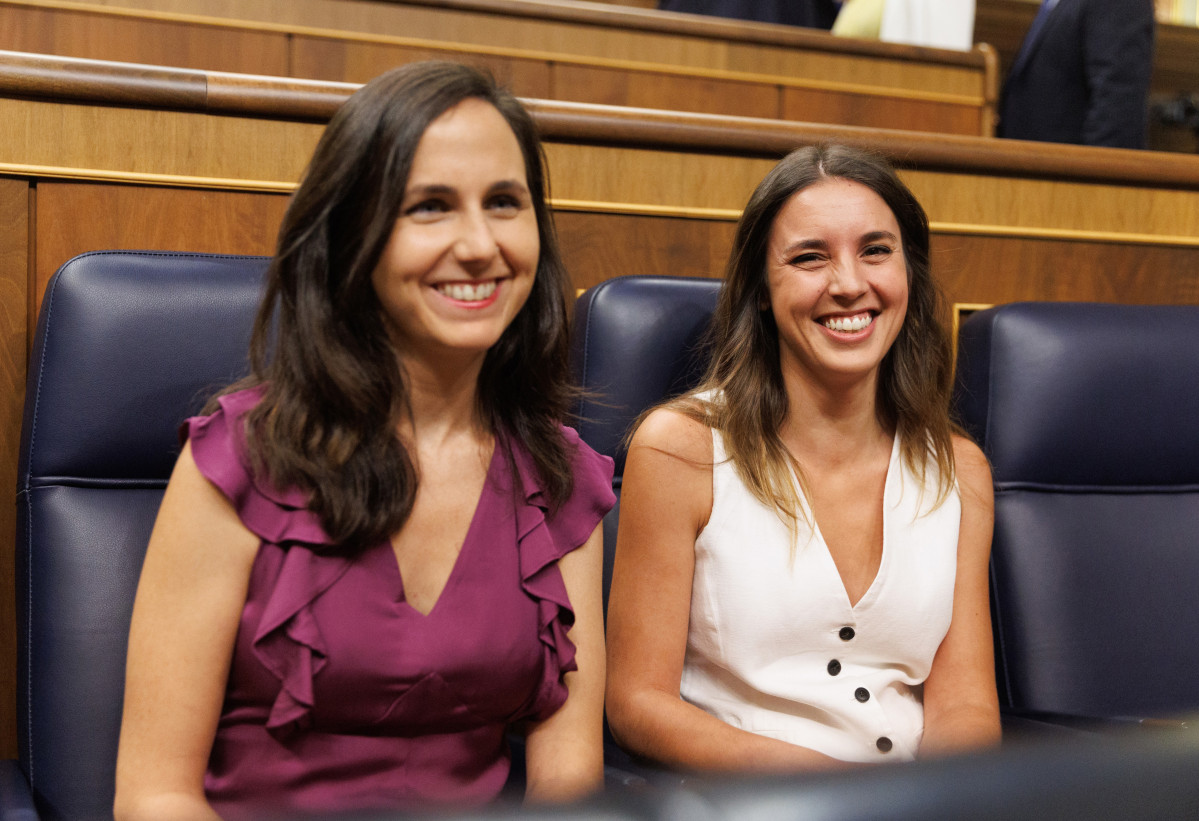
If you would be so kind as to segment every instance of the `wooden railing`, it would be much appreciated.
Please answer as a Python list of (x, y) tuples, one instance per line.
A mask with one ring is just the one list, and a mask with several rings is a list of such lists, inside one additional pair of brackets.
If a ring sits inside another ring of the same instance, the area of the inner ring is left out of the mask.
[(395, 64), (434, 57), (467, 61), (486, 66), (524, 97), (976, 135), (993, 134), (995, 65), (990, 51), (983, 47), (969, 54), (839, 39), (823, 32), (667, 14), (629, 7), (583, 3), (546, 4), (525, 0), (437, 3), (414, 2), (349, 4), (332, 0), (264, 0), (237, 12), (251, 19), (223, 17), (230, 5), (191, 0), (192, 14), (53, 0), (3, 0), (0, 4), (0, 49), (188, 68), (335, 81), (364, 82)]

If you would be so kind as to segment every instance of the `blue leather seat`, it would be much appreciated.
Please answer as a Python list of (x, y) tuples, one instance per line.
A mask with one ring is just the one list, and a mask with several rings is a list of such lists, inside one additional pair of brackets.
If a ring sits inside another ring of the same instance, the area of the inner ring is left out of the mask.
[(1199, 615), (1194, 592), (1199, 568), (1199, 307), (1056, 303), (1011, 304), (975, 314), (963, 323), (959, 338), (957, 408), (993, 464), (996, 519), (991, 573), (1000, 701), (1006, 710), (1113, 719), (1180, 716), (1199, 711)]
[[(721, 285), (721, 280), (679, 277), (627, 276), (606, 281), (586, 291), (576, 302), (572, 328), (572, 374), (584, 393), (578, 407), (576, 425), (582, 439), (599, 452), (615, 459), (613, 486), (617, 503), (604, 519), (603, 603), (606, 612), (616, 540), (627, 435), (641, 413), (662, 401), (696, 386), (708, 363), (704, 342)], [(605, 726), (605, 754), (610, 778), (632, 786), (646, 779), (661, 786), (677, 784), (678, 775), (630, 758), (616, 743)]]
[(643, 411), (696, 385), (708, 363), (703, 344), (721, 286), (721, 280), (683, 277), (629, 276), (608, 280), (586, 291), (576, 302), (572, 331), (572, 370), (575, 381), (586, 393), (579, 404), (577, 428), (582, 439), (599, 452), (615, 459), (614, 487), (618, 503), (604, 520), (604, 601), (606, 607), (615, 542), (627, 433)]
[(4, 818), (83, 819), (110, 818), (129, 619), (148, 535), (179, 448), (176, 425), (199, 410), (212, 390), (244, 374), (249, 333), (267, 263), (265, 258), (143, 252), (97, 252), (72, 259), (50, 280), (42, 305), (27, 384), (17, 498), (18, 733), (20, 762), (0, 761)]

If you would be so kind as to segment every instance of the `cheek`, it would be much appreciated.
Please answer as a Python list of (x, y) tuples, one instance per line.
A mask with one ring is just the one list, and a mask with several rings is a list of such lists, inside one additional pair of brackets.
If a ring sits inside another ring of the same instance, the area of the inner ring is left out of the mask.
[(819, 278), (808, 274), (791, 272), (787, 276), (769, 279), (769, 307), (774, 315), (781, 321), (791, 317), (808, 313), (813, 310), (820, 298), (823, 286)]
[(502, 241), (511, 265), (529, 273), (535, 272), (538, 266), (540, 258), (540, 236), (535, 218), (527, 219), (522, 219), (512, 225)]

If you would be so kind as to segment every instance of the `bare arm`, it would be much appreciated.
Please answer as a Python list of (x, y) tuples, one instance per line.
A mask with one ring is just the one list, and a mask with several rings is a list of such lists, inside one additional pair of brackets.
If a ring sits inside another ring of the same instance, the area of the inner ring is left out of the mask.
[(996, 744), (1001, 738), (996, 690), (988, 586), (988, 569), (994, 517), (993, 487), (989, 467), (981, 451), (971, 442), (955, 436), (955, 457), (962, 507), (952, 621), (949, 631), (938, 650), (924, 687), (925, 729), (920, 750), (922, 756), (932, 755)]
[(531, 726), (526, 740), (527, 796), (528, 801), (557, 801), (573, 799), (599, 788), (602, 784), (603, 762), (602, 718), (605, 665), (602, 601), (602, 524), (596, 528), (583, 546), (569, 553), (559, 561), (559, 567), (576, 618), (568, 636), (576, 647), (577, 670), (566, 674), (565, 681), (569, 694), (565, 704), (548, 719)]
[(812, 750), (737, 729), (679, 698), (688, 627), (696, 537), (706, 524), (712, 508), (712, 442), (710, 429), (675, 412), (660, 410), (649, 415), (633, 438), (624, 473), (618, 544), (608, 605), (609, 669), (607, 700), (609, 726), (618, 741), (630, 750), (672, 766), (711, 771), (787, 771), (832, 766), (839, 763)]
[(129, 819), (209, 819), (217, 817), (204, 798), (203, 779), (223, 700), (234, 641), (259, 540), (242, 525), (228, 500), (200, 474), (189, 447), (185, 446), (170, 480), (149, 543), (133, 611), (128, 654), (124, 706), (117, 765), (115, 815), (122, 821)]

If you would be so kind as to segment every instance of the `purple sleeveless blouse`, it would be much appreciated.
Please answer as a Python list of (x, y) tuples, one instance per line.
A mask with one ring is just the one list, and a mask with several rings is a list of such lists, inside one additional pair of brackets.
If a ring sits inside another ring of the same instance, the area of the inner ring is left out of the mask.
[(531, 457), (513, 442), (519, 495), (501, 447), (497, 447), (465, 541), (445, 587), (429, 615), (408, 606), (391, 544), (384, 542), (351, 559), (319, 555), (309, 548), (330, 543), (317, 518), (306, 509), (304, 495), (263, 486), (250, 475), (240, 420), (261, 396), (253, 389), (222, 397), (214, 415), (189, 419), (184, 428), (200, 471), (231, 501), (245, 526), (261, 538), (237, 635), (226, 694), (205, 779), (207, 798), (221, 816), (235, 818), (291, 810), (310, 812), (409, 807), (432, 803), (479, 803), (497, 797), (510, 769), (505, 730), (514, 722), (545, 719), (567, 699), (562, 675), (576, 668), (574, 647), (565, 634), (575, 619), (556, 561), (583, 543), (613, 504), (611, 460), (592, 451), (570, 428), (563, 429), (573, 455), (575, 486), (571, 498), (550, 516)]

